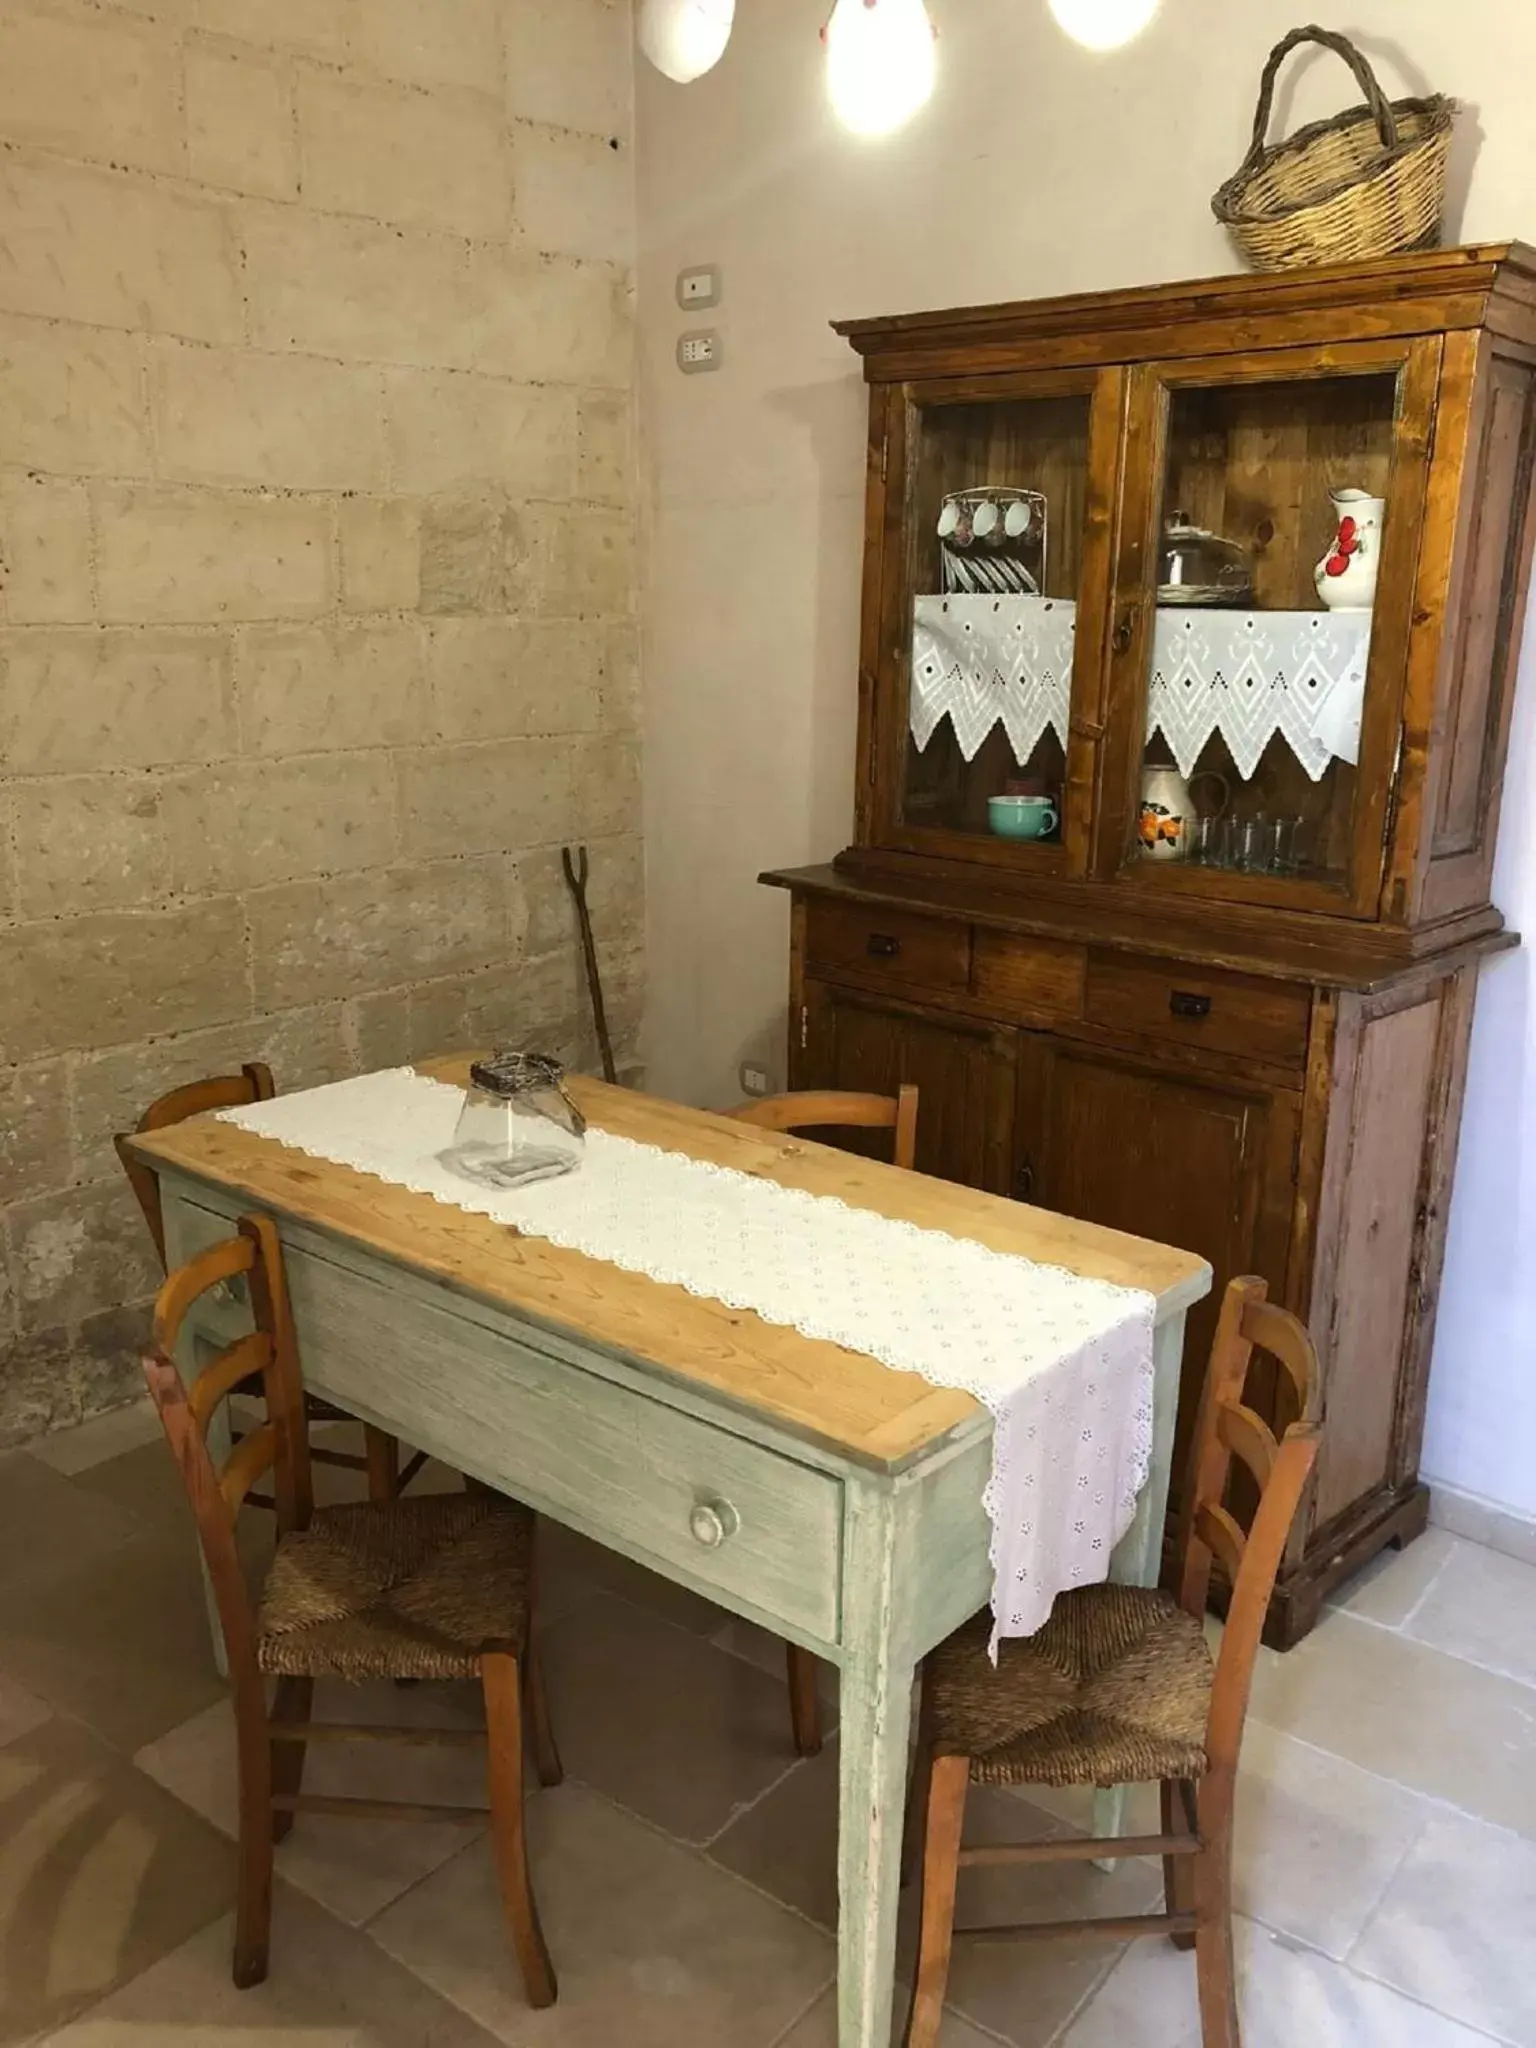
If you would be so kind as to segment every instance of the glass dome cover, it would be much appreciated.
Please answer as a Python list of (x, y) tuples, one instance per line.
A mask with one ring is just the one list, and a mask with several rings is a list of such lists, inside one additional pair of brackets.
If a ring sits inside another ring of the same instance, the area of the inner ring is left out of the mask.
[(583, 1157), (586, 1120), (567, 1090), (563, 1063), (549, 1055), (526, 1052), (498, 1052), (488, 1059), (475, 1062), (452, 1144), (440, 1156), (443, 1164), (462, 1177), (485, 1186), (508, 1188), (556, 1176), (577, 1169)]

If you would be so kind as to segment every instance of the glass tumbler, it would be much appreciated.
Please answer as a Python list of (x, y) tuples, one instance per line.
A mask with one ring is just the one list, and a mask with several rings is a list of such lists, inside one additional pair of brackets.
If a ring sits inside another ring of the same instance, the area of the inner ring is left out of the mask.
[(571, 1172), (582, 1162), (586, 1121), (567, 1091), (561, 1062), (538, 1053), (499, 1053), (470, 1067), (471, 1082), (451, 1145), (439, 1156), (442, 1163), (461, 1177), (493, 1188), (510, 1188)]

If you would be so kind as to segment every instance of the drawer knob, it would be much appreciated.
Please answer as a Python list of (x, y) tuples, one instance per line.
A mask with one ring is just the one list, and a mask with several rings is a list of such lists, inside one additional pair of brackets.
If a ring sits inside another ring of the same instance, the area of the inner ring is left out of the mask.
[(739, 1514), (729, 1502), (717, 1499), (697, 1502), (691, 1511), (689, 1522), (691, 1534), (700, 1545), (709, 1549), (719, 1548), (739, 1529)]
[(900, 940), (895, 936), (879, 933), (871, 933), (867, 939), (867, 955), (878, 958), (896, 958), (900, 952)]
[(1176, 990), (1170, 994), (1169, 1005), (1172, 1014), (1181, 1018), (1200, 1019), (1209, 1016), (1212, 1006), (1212, 998), (1208, 995)]

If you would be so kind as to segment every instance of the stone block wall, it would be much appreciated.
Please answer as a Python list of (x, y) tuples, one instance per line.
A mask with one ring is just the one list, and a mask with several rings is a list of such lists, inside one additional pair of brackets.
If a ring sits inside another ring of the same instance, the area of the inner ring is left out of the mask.
[(0, 0), (0, 1354), (0, 1444), (62, 1424), (132, 1393), (152, 1255), (109, 1143), (165, 1087), (262, 1057), (287, 1088), (489, 1040), (538, 1044), (591, 1061), (584, 988), (557, 847), (587, 840), (615, 1034), (627, 1051), (639, 1024), (642, 899), (636, 720), (630, 19), (626, 0)]

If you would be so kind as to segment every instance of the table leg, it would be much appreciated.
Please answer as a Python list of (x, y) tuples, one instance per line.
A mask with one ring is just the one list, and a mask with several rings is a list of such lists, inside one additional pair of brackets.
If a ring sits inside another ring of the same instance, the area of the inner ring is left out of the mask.
[(847, 1533), (844, 1620), (849, 1653), (842, 1667), (839, 1724), (840, 1751), (838, 2048), (889, 2048), (893, 2004), (896, 1932), (914, 1666), (898, 1643), (899, 1616), (894, 1596), (894, 1538), (890, 1497), (886, 1494), (853, 1513)]
[[(1113, 1583), (1150, 1587), (1160, 1580), (1185, 1338), (1185, 1315), (1181, 1313), (1166, 1320), (1156, 1330), (1154, 1344), (1153, 1448), (1151, 1466), (1132, 1527), (1115, 1551), (1109, 1572)], [(1093, 1833), (1101, 1838), (1125, 1833), (1126, 1788), (1119, 1787), (1094, 1794)], [(1099, 1867), (1112, 1870), (1115, 1865), (1103, 1862)]]

